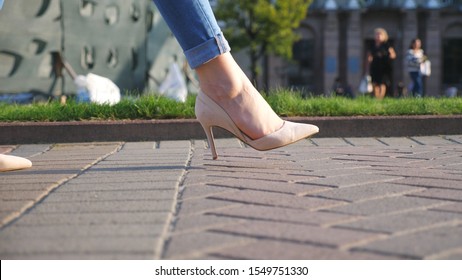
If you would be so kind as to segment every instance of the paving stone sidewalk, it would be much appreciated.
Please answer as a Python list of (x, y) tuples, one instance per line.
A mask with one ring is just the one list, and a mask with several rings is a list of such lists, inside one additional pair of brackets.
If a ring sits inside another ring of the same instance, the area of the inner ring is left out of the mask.
[(233, 139), (217, 139), (219, 159), (213, 161), (205, 140), (146, 142), (109, 142), (0, 146), (0, 152), (26, 157), (34, 163), (29, 170), (0, 173), (0, 259), (9, 259), (462, 259), (462, 135), (441, 136), (382, 138), (314, 138), (268, 152), (258, 152)]

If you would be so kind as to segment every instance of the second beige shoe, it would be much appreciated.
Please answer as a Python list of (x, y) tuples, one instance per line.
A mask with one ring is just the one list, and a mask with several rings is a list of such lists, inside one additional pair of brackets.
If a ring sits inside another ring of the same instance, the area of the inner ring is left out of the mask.
[(29, 168), (32, 166), (32, 162), (28, 159), (16, 156), (0, 154), (0, 172), (10, 171), (24, 169)]

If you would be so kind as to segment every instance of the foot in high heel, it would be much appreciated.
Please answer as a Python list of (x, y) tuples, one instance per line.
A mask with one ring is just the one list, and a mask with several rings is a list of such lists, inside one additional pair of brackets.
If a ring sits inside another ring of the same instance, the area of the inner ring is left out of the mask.
[(220, 127), (229, 131), (244, 143), (259, 151), (265, 151), (285, 146), (313, 135), (319, 132), (319, 128), (315, 125), (296, 123), (285, 121), (284, 122), (281, 128), (269, 134), (257, 139), (252, 139), (242, 132), (233, 121), (223, 108), (201, 91), (200, 91), (196, 99), (195, 112), (198, 120), (202, 126), (206, 134), (209, 145), (214, 159), (218, 157), (215, 146), (212, 128), (214, 126)]

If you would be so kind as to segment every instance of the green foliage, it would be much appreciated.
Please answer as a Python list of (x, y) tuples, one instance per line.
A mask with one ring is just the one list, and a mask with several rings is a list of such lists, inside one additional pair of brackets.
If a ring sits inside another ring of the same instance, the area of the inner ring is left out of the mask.
[(154, 95), (147, 95), (139, 98), (124, 98), (117, 104), (112, 106), (108, 105), (101, 105), (89, 103), (77, 103), (72, 100), (63, 105), (58, 102), (53, 102), (42, 104), (41, 103), (25, 105), (10, 105), (0, 103), (0, 121), (70, 121), (93, 120), (118, 120), (141, 119), (162, 119), (185, 118), (194, 118), (194, 110), (195, 98), (190, 95), (185, 103), (180, 103), (162, 96)]
[(305, 17), (309, 6), (312, 0), (219, 0), (215, 12), (217, 19), (224, 22), (224, 26), (223, 31), (232, 48), (236, 51), (247, 47), (248, 49), (252, 67), (252, 80), (256, 80), (257, 66), (257, 62), (263, 55), (270, 54), (281, 56), (288, 59), (292, 57), (292, 45), (300, 38), (294, 31)]
[[(195, 96), (190, 95), (185, 103), (177, 102), (162, 96), (154, 95), (147, 95), (137, 98), (125, 98), (119, 103), (113, 106), (82, 103), (78, 103), (71, 101), (62, 106), (59, 102), (40, 103), (25, 105), (19, 105), (0, 103), (0, 122), (27, 121), (70, 121), (93, 120), (122, 120), (145, 119), (170, 119), (195, 118), (194, 112)], [(380, 115), (384, 116), (401, 115), (443, 115), (462, 114), (462, 98), (406, 98), (402, 99), (386, 98), (382, 101), (369, 97), (361, 97), (354, 99), (350, 99), (339, 97), (321, 97), (303, 98), (300, 93), (286, 90), (271, 91), (266, 98), (268, 102), (278, 115), (285, 117), (298, 116), (375, 116)]]
[(267, 98), (267, 101), (276, 112), (282, 116), (375, 116), (420, 115), (445, 115), (462, 114), (462, 98), (404, 98), (400, 99), (394, 98), (386, 98), (382, 100), (364, 96), (353, 99), (338, 97), (319, 97), (306, 99), (301, 97), (300, 93), (283, 90), (273, 91)]

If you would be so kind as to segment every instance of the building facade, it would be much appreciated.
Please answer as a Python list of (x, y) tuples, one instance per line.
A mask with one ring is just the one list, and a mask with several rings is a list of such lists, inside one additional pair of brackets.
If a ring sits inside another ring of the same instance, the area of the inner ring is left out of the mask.
[(343, 84), (349, 84), (353, 90), (357, 89), (361, 79), (366, 73), (365, 64), (367, 48), (374, 40), (374, 29), (378, 27), (385, 28), (389, 34), (389, 40), (397, 52), (397, 57), (393, 64), (392, 80), (387, 95), (396, 96), (398, 84), (410, 85), (410, 79), (406, 70), (405, 54), (413, 38), (420, 38), (425, 52), (432, 64), (432, 75), (425, 78), (425, 96), (441, 96), (448, 87), (455, 87), (462, 92), (462, 0), (314, 0), (309, 9), (307, 18), (302, 22), (298, 31), (302, 38), (294, 46), (293, 61), (289, 62), (273, 57), (268, 59), (264, 84), (271, 88), (280, 86), (298, 89), (305, 93), (317, 95), (329, 93), (337, 77)]

